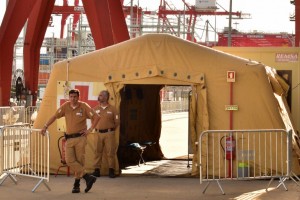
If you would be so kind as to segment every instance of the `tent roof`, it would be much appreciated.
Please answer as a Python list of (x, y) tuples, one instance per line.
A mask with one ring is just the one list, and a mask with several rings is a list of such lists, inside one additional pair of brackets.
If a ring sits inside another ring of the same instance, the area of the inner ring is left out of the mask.
[[(148, 34), (115, 45), (86, 54), (55, 64), (56, 67), (63, 66), (64, 68), (69, 61), (69, 77), (72, 81), (72, 72), (74, 69), (77, 73), (76, 78), (86, 79), (88, 77), (93, 80), (108, 82), (116, 82), (120, 81), (125, 82), (158, 76), (165, 77), (169, 79), (191, 83), (201, 82), (204, 73), (206, 77), (217, 73), (217, 71), (224, 73), (226, 79), (226, 71), (231, 70), (238, 70), (253, 69), (253, 67), (248, 65), (249, 61), (229, 54), (190, 42), (168, 34)], [(93, 73), (88, 69), (88, 67), (93, 68)], [(265, 70), (261, 64), (260, 70)], [(259, 69), (256, 65), (255, 72)]]
[[(51, 73), (50, 82), (53, 77), (56, 80), (81, 81), (113, 83), (118, 82), (124, 84), (146, 84), (179, 85), (191, 85), (200, 84), (207, 89), (207, 103), (210, 119), (210, 128), (228, 129), (228, 111), (225, 111), (225, 105), (230, 104), (230, 83), (227, 82), (227, 71), (236, 71), (236, 81), (233, 85), (233, 104), (238, 105), (240, 111), (234, 112), (235, 128), (284, 128), (276, 100), (266, 72), (265, 66), (259, 63), (251, 62), (245, 59), (187, 41), (168, 34), (148, 34), (112, 46), (57, 63)], [(247, 116), (247, 118), (242, 118), (238, 119), (238, 116)], [(257, 123), (260, 121), (266, 121), (266, 118), (268, 122), (262, 123)]]

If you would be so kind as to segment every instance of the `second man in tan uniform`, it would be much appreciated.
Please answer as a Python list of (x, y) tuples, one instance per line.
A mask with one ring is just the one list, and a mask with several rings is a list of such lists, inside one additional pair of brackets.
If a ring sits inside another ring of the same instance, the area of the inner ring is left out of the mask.
[(104, 90), (100, 92), (98, 99), (100, 103), (94, 109), (97, 114), (100, 115), (100, 119), (97, 124), (95, 128), (96, 133), (95, 144), (95, 157), (94, 166), (95, 170), (93, 175), (100, 178), (100, 172), (103, 152), (107, 155), (109, 171), (109, 177), (114, 179), (115, 175), (115, 170), (114, 172), (115, 164), (116, 147), (115, 142), (115, 130), (119, 125), (120, 120), (119, 115), (115, 107), (108, 103), (109, 95), (108, 91)]

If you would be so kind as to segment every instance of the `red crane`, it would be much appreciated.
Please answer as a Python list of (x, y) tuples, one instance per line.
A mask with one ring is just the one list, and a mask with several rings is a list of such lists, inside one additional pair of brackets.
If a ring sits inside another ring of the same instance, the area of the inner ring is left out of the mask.
[[(136, 27), (136, 32), (142, 24), (142, 15), (153, 15), (158, 16), (159, 22), (160, 20), (163, 24), (162, 28), (164, 25), (170, 27), (169, 32), (173, 34), (178, 36), (176, 31), (172, 27), (170, 22), (168, 16), (183, 15), (188, 15), (187, 21), (186, 40), (197, 42), (195, 38), (192, 30), (195, 25), (198, 16), (210, 15), (217, 16), (227, 16), (231, 14), (227, 11), (220, 12), (213, 10), (209, 11), (197, 10), (195, 6), (191, 6), (183, 0), (182, 1), (186, 9), (180, 10), (172, 8), (166, 0), (160, 0), (160, 4), (158, 10), (159, 11), (145, 11), (140, 7), (135, 5), (127, 6), (123, 6), (124, 17), (130, 16), (132, 25)], [(85, 13), (84, 9), (78, 7), (78, 4), (75, 4), (75, 6), (68, 6), (67, 3), (62, 6), (54, 6), (52, 14), (62, 14), (62, 16), (68, 16), (71, 14), (78, 16)], [(242, 12), (231, 12), (232, 15), (241, 18), (242, 16)], [(63, 38), (64, 26), (60, 26), (62, 27), (61, 32), (61, 38)], [(78, 20), (73, 20), (73, 27), (75, 27)], [(62, 24), (65, 25), (66, 18), (62, 18)], [(130, 37), (136, 37), (136, 33), (132, 33)]]
[[(100, 49), (129, 39), (129, 35), (125, 19), (125, 17), (131, 14), (138, 19), (141, 19), (141, 13), (158, 15), (159, 20), (167, 26), (170, 22), (168, 18), (169, 15), (175, 15), (184, 14), (189, 16), (187, 21), (186, 40), (195, 41), (192, 29), (198, 16), (205, 15), (233, 15), (241, 17), (241, 12), (234, 12), (230, 13), (227, 11), (222, 12), (210, 11), (202, 11), (196, 10), (194, 6), (190, 6), (183, 0), (182, 1), (187, 9), (181, 10), (171, 9), (166, 0), (160, 0), (160, 4), (157, 13), (152, 11), (143, 11), (140, 7), (134, 6), (133, 7), (123, 6), (124, 0), (82, 0), (83, 10), (78, 9), (79, 0), (74, 0), (74, 6), (69, 6), (67, 0), (63, 0), (63, 6), (54, 6), (55, 0), (9, 0), (7, 7), (0, 29), (0, 53), (1, 57), (0, 62), (0, 106), (9, 105), (11, 87), (11, 83), (14, 45), (25, 23), (27, 22), (26, 36), (24, 42), (24, 64), (25, 86), (35, 94), (38, 84), (39, 60), (39, 54), (43, 39), (52, 14), (62, 14), (61, 29), (60, 37), (63, 37), (63, 33), (66, 20), (69, 15), (73, 14), (73, 29), (78, 21), (79, 15), (83, 12), (86, 14), (93, 36), (96, 49)], [(295, 20), (296, 40), (295, 45), (299, 47), (300, 19), (300, 0), (294, 0), (295, 8)], [(137, 20), (135, 25), (141, 25), (141, 20)], [(176, 32), (170, 28), (170, 31), (176, 34)]]
[[(27, 20), (26, 36), (24, 43), (24, 65), (25, 87), (32, 91), (36, 94), (38, 83), (39, 61), (39, 54), (42, 43), (54, 6), (55, 0), (9, 0), (0, 29), (0, 53), (1, 57), (0, 62), (0, 105), (5, 106), (9, 105), (9, 102), (11, 90), (11, 83), (14, 45)], [(89, 22), (95, 43), (96, 49), (98, 49), (112, 45), (129, 39), (129, 36), (123, 13), (121, 1), (111, 0), (82, 0), (83, 6)], [(35, 102), (36, 95), (32, 101)]]

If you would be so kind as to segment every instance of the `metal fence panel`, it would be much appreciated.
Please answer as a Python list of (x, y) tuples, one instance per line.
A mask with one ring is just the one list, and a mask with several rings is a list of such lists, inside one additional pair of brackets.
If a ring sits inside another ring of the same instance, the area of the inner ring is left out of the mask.
[[(202, 132), (199, 138), (199, 148), (200, 184), (204, 181), (216, 181), (223, 194), (224, 192), (219, 181), (222, 180), (234, 180), (269, 179), (279, 178), (283, 186), (285, 187), (284, 180), (291, 175), (291, 134), (289, 134), (284, 130), (279, 130), (212, 130)], [(204, 193), (208, 186), (207, 184), (203, 192)]]
[(188, 111), (189, 107), (188, 109), (188, 102), (189, 104), (188, 100), (184, 101), (162, 101), (161, 104), (161, 111), (162, 113), (175, 112), (181, 112)]
[(39, 179), (39, 181), (32, 191), (33, 193), (37, 188), (42, 182), (50, 190), (49, 186), (47, 185), (45, 181), (49, 182), (50, 173), (49, 166), (50, 141), (48, 131), (45, 137), (40, 134), (41, 129), (31, 129), (22, 125), (17, 126), (5, 126), (0, 129), (0, 142), (1, 174), (5, 174), (4, 178), (1, 180), (0, 185), (9, 177), (13, 182), (17, 183), (16, 175), (29, 177)]
[(25, 123), (25, 107), (23, 106), (15, 106), (11, 107), (0, 107), (0, 126), (8, 125), (19, 124)]
[(28, 106), (27, 108), (26, 106), (25, 115), (25, 123), (29, 123), (32, 127), (35, 120), (36, 120), (39, 109), (39, 107), (37, 106)]

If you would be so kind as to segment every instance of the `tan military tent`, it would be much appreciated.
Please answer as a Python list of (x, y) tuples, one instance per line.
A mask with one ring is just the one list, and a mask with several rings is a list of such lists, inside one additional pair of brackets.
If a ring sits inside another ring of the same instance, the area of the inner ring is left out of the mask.
[[(54, 64), (35, 125), (36, 128), (41, 128), (50, 116), (54, 113), (58, 106), (57, 100), (58, 96), (57, 85), (63, 82), (67, 83), (72, 81), (85, 82), (104, 83), (111, 94), (110, 103), (114, 105), (120, 110), (121, 118), (121, 126), (116, 132), (116, 140), (122, 153), (126, 151), (126, 144), (130, 141), (151, 141), (157, 143), (147, 151), (146, 158), (151, 159), (159, 159), (163, 157), (159, 144), (161, 125), (160, 99), (159, 92), (162, 87), (166, 85), (192, 86), (192, 93), (189, 116), (190, 120), (189, 128), (193, 151), (194, 155), (192, 173), (197, 175), (199, 168), (197, 167), (198, 155), (196, 143), (200, 133), (205, 130), (229, 130), (229, 116), (224, 107), (229, 104), (230, 89), (227, 80), (227, 71), (235, 71), (235, 77), (233, 101), (240, 109), (233, 114), (233, 129), (294, 129), (286, 106), (284, 94), (288, 88), (276, 74), (275, 70), (267, 66), (193, 43), (184, 40), (167, 34), (149, 34), (133, 39), (99, 50)], [(55, 122), (49, 129), (51, 136), (51, 169), (53, 173), (61, 163), (56, 143), (61, 134), (58, 126)], [(91, 170), (93, 142), (93, 133), (88, 138), (89, 144), (87, 148), (86, 162), (87, 168)], [(299, 157), (300, 154), (297, 143), (298, 137), (294, 131), (294, 147)], [(279, 97), (277, 100), (274, 95), (275, 91)], [(97, 95), (99, 91), (93, 91)]]

